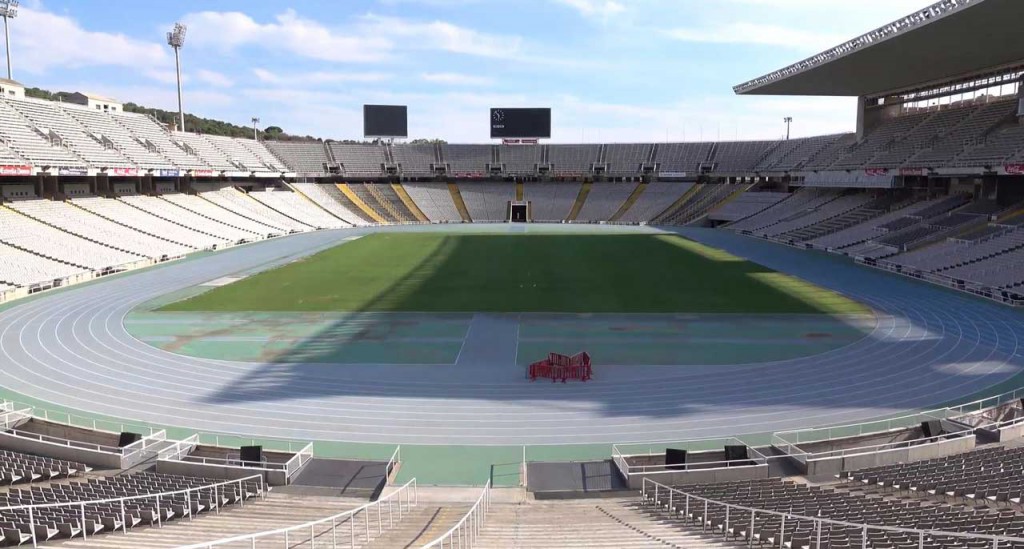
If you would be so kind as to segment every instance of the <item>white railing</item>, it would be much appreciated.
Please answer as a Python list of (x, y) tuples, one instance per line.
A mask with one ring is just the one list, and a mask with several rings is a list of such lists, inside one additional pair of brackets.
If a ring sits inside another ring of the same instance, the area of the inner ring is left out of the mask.
[(400, 465), (401, 461), (401, 446), (398, 445), (389, 460), (386, 466), (385, 471), (386, 478), (385, 479), (385, 485), (391, 485), (392, 481), (392, 474), (395, 467)]
[(444, 534), (422, 547), (422, 549), (435, 548), (441, 549), (464, 548), (471, 548), (478, 536), (485, 520), (490, 504), (492, 483), (489, 479), (481, 494), (471, 508), (461, 520)]
[(932, 530), (923, 530), (849, 522), (760, 509), (721, 502), (698, 496), (670, 487), (645, 478), (642, 487), (642, 498), (645, 504), (666, 505), (671, 513), (675, 514), (677, 509), (681, 510), (684, 522), (692, 512), (701, 512), (701, 530), (707, 533), (709, 513), (719, 510), (724, 516), (724, 523), (718, 528), (724, 537), (729, 537), (730, 528), (747, 527), (747, 535), (752, 535), (757, 525), (757, 517), (780, 519), (779, 533), (773, 540), (781, 548), (786, 537), (786, 525), (797, 521), (814, 524), (811, 534), (816, 542), (807, 545), (821, 547), (822, 537), (827, 526), (840, 526), (847, 530), (856, 529), (861, 532), (861, 547), (868, 547), (869, 532), (884, 532), (908, 535), (917, 539), (918, 548), (924, 548), (927, 540), (937, 538), (955, 538), (966, 541), (985, 540), (994, 549), (1024, 543), (1024, 538)]
[[(738, 439), (729, 437), (725, 438), (713, 438), (695, 439), (687, 441), (673, 441), (644, 443), (612, 444), (612, 459), (622, 474), (626, 477), (636, 474), (656, 474), (729, 467), (736, 461), (726, 461), (690, 462), (683, 464), (634, 465), (629, 463), (630, 458), (643, 458), (664, 456), (664, 447), (675, 446), (693, 453), (708, 451), (721, 450), (724, 445), (746, 445)], [(767, 463), (767, 458), (751, 448), (747, 448), (756, 455), (740, 461), (745, 462), (752, 462), (756, 465), (763, 465)], [(638, 451), (630, 450), (639, 447)]]
[(284, 464), (284, 468), (286, 475), (289, 479), (305, 466), (309, 461), (313, 459), (313, 444), (310, 443), (300, 450)]
[(157, 457), (161, 460), (170, 460), (179, 461), (184, 459), (194, 449), (198, 442), (198, 435), (194, 434), (181, 441), (176, 441), (170, 446), (159, 452)]
[[(246, 478), (179, 490), (150, 494), (86, 501), (48, 503), (0, 507), (0, 513), (9, 512), (26, 512), (31, 532), (33, 547), (37, 546), (38, 541), (36, 537), (36, 518), (41, 512), (51, 509), (72, 509), (78, 511), (83, 541), (90, 535), (87, 525), (87, 507), (102, 505), (114, 505), (119, 507), (120, 524), (115, 528), (127, 533), (129, 526), (127, 505), (138, 505), (145, 502), (152, 502), (153, 521), (160, 525), (172, 516), (168, 513), (178, 504), (182, 495), (188, 505), (188, 509), (182, 511), (182, 515), (192, 516), (193, 494), (196, 504), (200, 502), (202, 493), (212, 493), (215, 504), (215, 512), (219, 513), (222, 495), (226, 489), (238, 487), (239, 507), (243, 507), (246, 496), (246, 484), (258, 483), (258, 496), (265, 498), (266, 490), (262, 475), (255, 475)], [(50, 522), (43, 517), (42, 522)]]
[[(247, 544), (252, 547), (266, 547), (268, 542), (280, 541), (280, 546), (286, 549), (309, 542), (310, 547), (316, 546), (324, 548), (357, 547), (357, 540), (369, 541), (375, 529), (378, 536), (383, 535), (386, 523), (388, 528), (394, 527), (396, 517), (399, 522), (417, 503), (417, 487), (416, 480), (412, 479), (395, 491), (375, 501), (354, 509), (328, 517), (285, 528), (243, 535), (179, 547), (178, 549), (209, 549), (230, 544)], [(375, 511), (376, 529), (370, 526)], [(357, 524), (360, 516), (364, 519), (361, 524)], [(343, 545), (339, 546), (339, 539), (343, 540)], [(397, 514), (394, 508), (397, 502)]]

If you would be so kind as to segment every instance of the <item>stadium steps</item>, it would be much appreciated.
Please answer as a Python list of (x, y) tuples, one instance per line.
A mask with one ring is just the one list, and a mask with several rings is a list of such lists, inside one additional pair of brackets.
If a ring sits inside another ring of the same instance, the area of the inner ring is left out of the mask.
[(719, 202), (707, 211), (706, 215), (711, 213), (723, 207), (753, 189), (758, 183), (754, 183), (744, 188), (742, 188), (732, 193), (723, 200)]
[(523, 201), (525, 195), (524, 188), (524, 184), (521, 180), (516, 183), (516, 201)]
[(670, 206), (664, 211), (654, 217), (653, 222), (655, 223), (659, 223), (667, 219), (674, 213), (682, 208), (692, 198), (699, 193), (704, 186), (704, 184), (695, 184)]
[[(102, 534), (83, 540), (79, 538), (70, 540), (49, 542), (47, 546), (77, 548), (116, 549), (145, 549), (168, 548), (284, 528), (335, 515), (365, 504), (365, 500), (325, 497), (285, 495), (272, 492), (265, 501), (248, 500), (244, 507), (228, 506), (219, 512), (199, 515), (193, 520), (176, 520), (165, 523), (163, 527), (143, 527), (130, 530), (127, 534), (119, 533)], [(289, 533), (289, 548), (311, 548), (309, 529)], [(361, 515), (355, 520), (356, 547), (367, 547), (366, 529)], [(316, 527), (316, 547), (328, 547), (331, 542), (330, 528)], [(262, 538), (256, 547), (284, 546), (284, 535)], [(346, 523), (338, 528), (339, 544), (349, 547), (351, 535), (349, 527)], [(378, 536), (375, 513), (373, 513), (371, 536)], [(249, 547), (248, 542), (224, 547)], [(404, 519), (394, 525), (404, 524)]]
[[(364, 183), (364, 187), (383, 209), (397, 221), (407, 222), (415, 220), (415, 216), (406, 206), (395, 192), (392, 186), (382, 183)], [(392, 196), (388, 196), (389, 192)]]
[(368, 549), (388, 549), (421, 547), (443, 535), (463, 518), (469, 510), (470, 506), (460, 504), (441, 506), (421, 503), (402, 518), (402, 522), (365, 546)]
[(637, 185), (631, 194), (610, 219), (613, 222), (618, 221), (639, 199), (647, 188), (647, 184), (643, 183)]
[(400, 183), (392, 183), (391, 186), (395, 193), (417, 221), (423, 222), (427, 222), (431, 221), (427, 217)]
[(347, 199), (353, 203), (356, 207), (370, 218), (373, 222), (380, 223), (387, 223), (386, 219), (367, 204), (353, 191), (347, 183), (339, 183), (335, 185)]
[[(231, 224), (219, 219), (213, 218), (194, 210), (178, 204), (160, 196), (157, 197), (172, 206), (180, 208), (190, 212), (196, 215), (227, 226), (240, 231), (251, 234), (258, 239), (259, 235), (248, 230)], [(191, 195), (204, 200), (199, 194)], [(221, 207), (208, 201), (208, 203), (220, 208)]]
[(458, 212), (464, 222), (472, 222), (472, 219), (458, 187), (456, 183), (449, 182), (447, 183), (448, 189)]
[(354, 203), (345, 195), (341, 191), (338, 185), (329, 183), (322, 185), (321, 189), (327, 194), (333, 198), (347, 210), (363, 221), (369, 224), (375, 223), (373, 219)]
[(705, 222), (708, 214), (718, 204), (731, 200), (752, 188), (756, 183), (746, 185), (735, 185), (738, 189), (732, 190), (733, 185), (725, 184), (717, 185), (721, 188), (714, 188), (711, 192), (707, 193), (696, 200), (687, 208), (684, 224), (690, 225), (694, 225)]
[(592, 188), (592, 183), (588, 181), (582, 184), (575, 202), (567, 218), (567, 221), (575, 221), (583, 207)]
[(523, 504), (492, 504), (473, 549), (503, 549), (520, 548), (541, 549), (586, 548), (610, 549), (657, 548), (699, 549), (736, 546), (725, 544), (714, 538), (686, 530), (661, 517), (650, 514), (640, 507), (637, 500), (600, 499), (556, 502), (531, 502)]

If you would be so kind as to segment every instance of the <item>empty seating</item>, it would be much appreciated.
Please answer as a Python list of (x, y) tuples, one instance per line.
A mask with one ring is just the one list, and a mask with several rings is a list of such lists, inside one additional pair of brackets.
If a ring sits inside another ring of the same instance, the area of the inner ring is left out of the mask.
[(745, 173), (752, 172), (762, 159), (781, 143), (777, 141), (752, 141), (748, 142), (725, 142), (717, 144), (714, 150), (714, 171), (728, 173)]
[(17, 101), (13, 100), (7, 102), (34, 124), (37, 130), (43, 133), (50, 132), (58, 136), (67, 147), (90, 165), (100, 168), (113, 167), (133, 167), (132, 162), (125, 157), (115, 148), (106, 146), (95, 136), (87, 130), (73, 118), (65, 114), (56, 102), (42, 100), (26, 99)]
[(482, 222), (507, 221), (509, 216), (508, 209), (509, 202), (515, 200), (515, 186), (511, 183), (475, 182), (473, 183), (460, 183), (458, 186), (471, 218), (474, 222)]
[(635, 203), (620, 217), (619, 222), (634, 223), (649, 222), (669, 208), (687, 192), (693, 187), (693, 183), (649, 183)]
[(524, 199), (530, 203), (530, 212), (533, 220), (543, 222), (560, 222), (567, 219), (578, 196), (582, 185), (578, 183), (526, 183), (524, 187)]
[(341, 200), (343, 197), (337, 187), (328, 183), (323, 184), (313, 183), (293, 183), (293, 187), (303, 194), (340, 219), (352, 225), (358, 226), (367, 224), (367, 222), (350, 208), (343, 204)]
[(229, 156), (217, 147), (203, 135), (185, 132), (174, 132), (173, 138), (176, 142), (180, 143), (199, 157), (208, 165), (215, 170), (231, 172), (236, 172), (245, 171), (243, 164), (234, 162)]
[(144, 146), (158, 151), (175, 165), (183, 169), (211, 169), (210, 165), (194, 151), (190, 153), (170, 137), (171, 135), (164, 126), (153, 119), (141, 114), (127, 113), (112, 114), (111, 118), (129, 130)]
[(536, 145), (498, 145), (498, 156), (506, 174), (513, 175), (532, 175), (537, 173), (537, 166), (543, 162), (542, 155), (543, 147)]
[(341, 165), (343, 175), (362, 177), (378, 177), (384, 173), (383, 167), (386, 162), (384, 146), (365, 144), (350, 144), (330, 142), (329, 146), (335, 158)]
[(440, 145), (444, 160), (448, 163), (449, 173), (456, 177), (478, 177), (488, 173), (488, 165), (493, 164), (493, 145), (448, 145)]
[(597, 222), (609, 220), (620, 208), (636, 188), (636, 183), (593, 183), (586, 200), (577, 217), (576, 221), (591, 222)]
[(6, 285), (17, 287), (26, 286), (67, 278), (86, 272), (85, 268), (49, 259), (0, 243), (0, 280)]
[(437, 147), (433, 144), (394, 144), (391, 148), (394, 161), (398, 165), (402, 174), (406, 176), (430, 176), (433, 172), (433, 167), (437, 162)]
[(232, 187), (226, 187), (213, 191), (201, 192), (200, 196), (219, 206), (264, 225), (286, 232), (301, 232), (311, 230), (310, 226), (292, 219), (261, 203), (244, 193)]
[(330, 162), (323, 143), (316, 141), (303, 142), (285, 141), (266, 141), (264, 145), (287, 165), (290, 170), (299, 174), (312, 175), (322, 175), (327, 173)]
[(185, 255), (193, 249), (181, 244), (149, 235), (94, 214), (71, 203), (46, 200), (29, 200), (10, 203), (10, 207), (38, 220), (63, 230), (129, 253), (158, 260)]
[(428, 219), (434, 222), (458, 222), (462, 220), (453, 200), (447, 184), (443, 183), (406, 183), (402, 186)]
[(149, 235), (195, 249), (212, 249), (227, 243), (224, 239), (205, 234), (152, 215), (117, 199), (93, 197), (75, 198), (72, 203), (97, 215)]
[(58, 140), (54, 139), (50, 134), (48, 128), (40, 128), (10, 105), (7, 101), (0, 101), (0, 140), (5, 141), (6, 145), (20, 156), (36, 165), (43, 166), (70, 167), (86, 167), (86, 161), (76, 156)]
[(286, 190), (268, 190), (250, 192), (249, 196), (278, 212), (295, 220), (301, 220), (304, 224), (323, 229), (335, 229), (349, 226), (349, 224), (332, 215), (302, 195)]
[(656, 159), (659, 169), (663, 173), (699, 173), (700, 165), (707, 161), (714, 145), (713, 143), (667, 143), (657, 145)]
[(618, 176), (629, 176), (641, 174), (641, 166), (651, 160), (652, 150), (652, 144), (610, 144), (605, 146), (605, 152), (603, 160), (607, 167), (607, 174)]
[[(285, 168), (269, 154), (261, 144), (253, 140), (211, 135), (203, 136), (217, 150), (228, 158), (233, 165), (243, 167), (245, 171), (266, 173), (283, 172)], [(261, 150), (258, 155), (257, 150)]]
[[(228, 242), (236, 243), (255, 240), (259, 238), (257, 234), (231, 226), (219, 220), (206, 217), (166, 200), (170, 194), (166, 194), (161, 197), (138, 195), (125, 195), (117, 199), (138, 209), (149, 213), (154, 216), (191, 229), (197, 232)], [(191, 197), (195, 200), (202, 201), (196, 197)]]
[(554, 175), (581, 175), (591, 173), (593, 165), (598, 162), (599, 145), (548, 145), (548, 160)]
[[(139, 261), (144, 257), (94, 242), (66, 232), (19, 213), (16, 210), (0, 207), (0, 241), (46, 258), (73, 266), (81, 267), (93, 270), (102, 270)], [(52, 276), (46, 276), (42, 278), (57, 278)]]
[(267, 225), (218, 205), (200, 196), (175, 193), (160, 196), (161, 200), (167, 201), (174, 205), (192, 212), (205, 218), (219, 222), (239, 230), (264, 238), (285, 233), (283, 229)]
[(11, 485), (20, 483), (43, 482), (56, 479), (78, 476), (92, 470), (84, 464), (0, 449), (0, 485)]
[(756, 214), (790, 197), (790, 193), (782, 192), (746, 192), (710, 214), (709, 218), (715, 221), (737, 221)]
[(70, 116), (80, 122), (90, 130), (97, 138), (109, 140), (120, 152), (134, 164), (145, 169), (169, 169), (174, 167), (171, 161), (160, 153), (156, 148), (135, 137), (110, 113), (93, 110), (81, 106), (64, 104), (61, 108)]

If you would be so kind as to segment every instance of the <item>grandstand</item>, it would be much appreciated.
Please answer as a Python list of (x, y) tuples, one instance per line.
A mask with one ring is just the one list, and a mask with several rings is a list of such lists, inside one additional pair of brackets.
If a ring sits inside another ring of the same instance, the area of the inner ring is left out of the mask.
[[(976, 548), (1024, 547), (1024, 410), (1019, 382), (1024, 285), (1024, 42), (1018, 38), (1024, 3), (1012, 0), (944, 0), (843, 45), (735, 87), (738, 94), (857, 96), (857, 126), (853, 132), (792, 139), (658, 143), (475, 144), (254, 140), (171, 130), (143, 115), (14, 96), (0, 99), (0, 363), (5, 392), (57, 403), (71, 412), (0, 403), (0, 531), (6, 544), (81, 547), (585, 547)], [(659, 290), (638, 314), (623, 290), (588, 311), (466, 309), (465, 277), (488, 271), (504, 297), (579, 291), (593, 298), (620, 281), (581, 277), (580, 289), (549, 283), (550, 274), (600, 275), (584, 257), (594, 242), (641, 235), (654, 242), (621, 262)], [(355, 288), (377, 293), (349, 309), (262, 309), (271, 292), (238, 298), (236, 281), (259, 284), (293, 267), (310, 269), (284, 286), (325, 284), (324, 302)], [(584, 384), (529, 383), (523, 374), (532, 359), (585, 348), (594, 353), (596, 377)], [(733, 269), (756, 290), (729, 288), (748, 310), (650, 312), (676, 296), (708, 294), (706, 268), (713, 278)], [(222, 286), (238, 308), (161, 310)], [(668, 248), (688, 256), (681, 268), (651, 269), (644, 252)], [(521, 262), (499, 274), (483, 269), (491, 245)], [(317, 270), (312, 259), (348, 248), (355, 259)], [(765, 314), (747, 312), (770, 297), (803, 306)], [(518, 236), (561, 245), (527, 256)], [(451, 290), (437, 310), (421, 306), (434, 287)], [(414, 238), (438, 234), (436, 252), (420, 256)], [(372, 265), (376, 237), (392, 253), (386, 265)], [(828, 310), (824, 304), (852, 303), (857, 309)], [(795, 356), (772, 354), (787, 346), (801, 349)], [(985, 40), (963, 39), (986, 28)]]

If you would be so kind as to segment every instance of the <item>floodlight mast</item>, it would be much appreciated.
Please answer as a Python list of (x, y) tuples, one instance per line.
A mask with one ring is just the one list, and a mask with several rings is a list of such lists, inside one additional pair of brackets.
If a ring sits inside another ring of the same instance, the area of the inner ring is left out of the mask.
[(176, 23), (173, 30), (167, 33), (167, 43), (174, 50), (175, 58), (177, 81), (177, 93), (179, 116), (179, 131), (185, 131), (185, 119), (183, 110), (182, 95), (182, 82), (180, 60), (180, 49), (184, 46), (185, 36), (187, 31), (187, 27), (180, 23)]
[(790, 132), (791, 124), (793, 121), (793, 117), (786, 117), (785, 116), (784, 121), (786, 125), (786, 136), (785, 138), (787, 141), (790, 140)]
[(259, 140), (258, 133), (257, 125), (261, 122), (259, 117), (252, 117), (251, 121), (252, 121), (253, 124), (254, 140), (257, 141)]
[(0, 0), (0, 16), (4, 21), (5, 48), (7, 68), (7, 79), (13, 79), (12, 63), (9, 24), (9, 20), (17, 17), (17, 9), (19, 4), (19, 0)]

